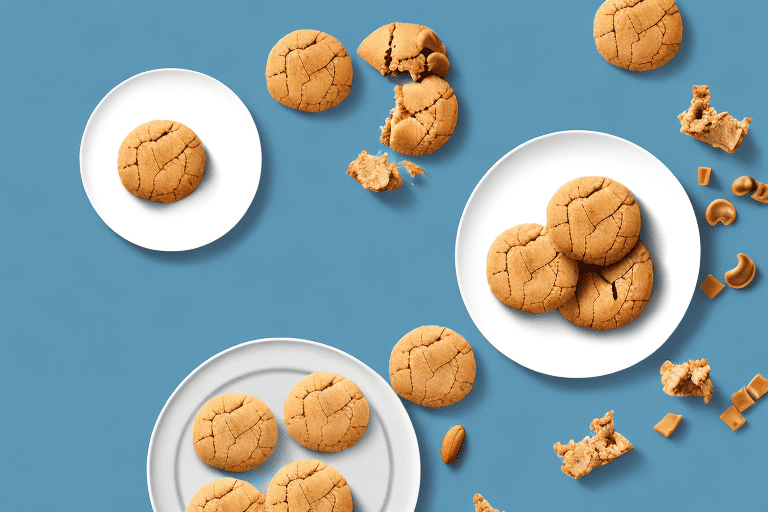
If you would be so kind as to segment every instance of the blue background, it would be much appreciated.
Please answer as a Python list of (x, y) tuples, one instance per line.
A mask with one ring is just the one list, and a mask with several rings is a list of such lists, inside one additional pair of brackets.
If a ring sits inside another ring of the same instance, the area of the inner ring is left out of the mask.
[[(422, 479), (417, 511), (470, 510), (476, 491), (501, 510), (579, 509), (617, 503), (625, 510), (664, 508), (767, 510), (766, 475), (768, 397), (744, 413), (749, 423), (734, 434), (717, 416), (730, 404), (729, 397), (759, 372), (768, 375), (766, 328), (768, 206), (730, 194), (731, 180), (746, 173), (767, 182), (766, 3), (680, 0), (685, 35), (677, 58), (658, 70), (638, 74), (614, 67), (597, 55), (590, 31), (599, 2), (330, 2), (13, 2), (2, 0), (0, 7), (0, 139), (3, 153), (0, 210), (0, 385), (3, 409), (0, 484), (4, 510), (150, 510), (146, 481), (146, 452), (153, 425), (167, 398), (190, 371), (218, 351), (255, 338), (289, 336), (326, 343), (354, 355), (386, 378), (391, 346), (408, 331), (423, 324), (445, 325), (463, 334), (474, 346), (479, 371), (473, 393), (457, 405), (432, 411), (406, 402), (421, 448)], [(570, 380), (536, 374), (503, 357), (481, 335), (465, 310), (455, 278), (454, 237), (465, 202), (482, 175), (505, 153), (533, 137), (566, 129), (598, 130), (626, 138), (656, 155), (682, 182), (698, 216), (702, 242), (701, 280), (710, 272), (719, 278), (736, 264), (736, 252), (750, 254), (760, 270), (753, 284), (741, 291), (727, 288), (712, 302), (697, 290), (680, 327), (656, 353), (629, 369), (601, 378)], [(218, 241), (195, 251), (165, 254), (135, 247), (111, 231), (92, 209), (81, 185), (78, 157), (81, 134), (94, 107), (114, 86), (138, 72), (165, 67), (187, 68), (211, 75), (236, 92), (254, 116), (262, 140), (263, 172), (256, 199), (238, 226)], [(430, 176), (395, 192), (376, 195), (364, 190), (344, 172), (361, 149), (379, 152), (379, 127), (394, 104), (392, 87), (409, 78), (385, 79), (354, 54), (359, 43), (373, 30), (395, 20), (430, 25), (447, 45), (451, 66), (447, 79), (457, 94), (461, 113), (452, 139), (434, 155), (413, 158)], [(343, 104), (325, 113), (308, 114), (288, 109), (270, 98), (263, 78), (267, 53), (283, 35), (300, 28), (315, 28), (336, 36), (352, 54), (355, 83)], [(615, 408), (617, 429), (634, 443), (635, 450), (577, 482), (563, 475), (551, 444), (587, 435), (589, 421)], [(676, 115), (689, 106), (692, 84), (709, 84), (716, 110), (755, 118), (741, 150), (731, 155), (680, 134)], [(712, 402), (664, 395), (658, 373), (662, 361), (708, 357), (716, 393)], [(458, 462), (446, 467), (438, 458), (441, 435), (456, 422), (467, 427), (467, 444)], [(739, 212), (734, 225), (710, 227), (703, 219), (705, 206), (718, 196), (732, 200)], [(670, 410), (685, 416), (677, 432), (668, 440), (651, 429)], [(697, 186), (698, 165), (714, 168), (710, 187)]]

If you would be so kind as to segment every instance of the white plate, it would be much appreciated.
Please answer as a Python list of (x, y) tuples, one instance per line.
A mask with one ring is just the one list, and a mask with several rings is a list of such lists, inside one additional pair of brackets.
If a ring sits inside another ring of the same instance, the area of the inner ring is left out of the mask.
[[(248, 109), (232, 91), (220, 82), (204, 74), (182, 69), (159, 69), (138, 74), (119, 84), (103, 98), (89, 118), (82, 138), (80, 154), (81, 177), (87, 195), (96, 212), (111, 229), (130, 242), (146, 248), (164, 251), (177, 251), (193, 249), (217, 240), (237, 224), (249, 207), (256, 193), (261, 173), (261, 150), (258, 132)], [(196, 190), (186, 198), (174, 203), (162, 204), (138, 198), (124, 188), (117, 172), (117, 156), (120, 145), (129, 132), (145, 121), (167, 119), (181, 122), (193, 130), (201, 140), (207, 156), (204, 176)]]
[[(233, 477), (248, 481), (265, 493), (274, 472), (291, 461), (305, 459), (318, 459), (336, 468), (346, 479), (352, 492), (355, 512), (412, 512), (415, 508), (420, 484), (420, 459), (416, 435), (406, 410), (387, 382), (362, 362), (335, 348), (310, 341), (285, 338), (276, 338), (247, 342), (224, 351), (206, 361), (191, 373), (175, 390), (160, 413), (150, 440), (147, 465), (149, 496), (155, 512), (184, 512), (192, 496), (203, 485), (218, 478)], [(293, 440), (287, 432), (282, 418), (284, 400), (290, 390), (304, 376), (319, 371), (338, 373), (348, 377), (360, 387), (369, 404), (370, 414), (369, 425), (362, 439), (354, 446), (337, 453), (321, 453), (303, 447)], [(192, 422), (199, 408), (213, 396), (233, 392), (247, 393), (258, 397), (268, 405), (276, 418), (279, 430), (277, 448), (267, 461), (253, 470), (241, 473), (227, 472), (207, 465), (196, 456), (192, 443)]]
[[(455, 258), (459, 289), (470, 316), (485, 338), (510, 359), (537, 372), (559, 377), (595, 377), (625, 369), (649, 356), (667, 340), (684, 316), (697, 283), (701, 249), (697, 221), (688, 196), (674, 175), (654, 156), (635, 144), (608, 134), (584, 131), (565, 131), (538, 137), (519, 146), (500, 159), (480, 181), (468, 200), (458, 227)], [(522, 223), (546, 224), (546, 207), (551, 197), (560, 186), (571, 179), (590, 175), (605, 176), (616, 180), (628, 187), (639, 203), (642, 215), (641, 239), (651, 253), (654, 269), (654, 290), (645, 311), (629, 325), (609, 331), (594, 331), (571, 324), (556, 311), (540, 314), (524, 313), (504, 305), (491, 293), (486, 277), (486, 254), (493, 240), (505, 230)]]

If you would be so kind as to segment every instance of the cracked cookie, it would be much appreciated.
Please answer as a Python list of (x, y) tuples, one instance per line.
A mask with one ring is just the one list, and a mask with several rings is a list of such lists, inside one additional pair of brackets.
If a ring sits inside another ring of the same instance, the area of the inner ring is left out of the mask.
[(266, 495), (261, 492), (248, 482), (232, 478), (222, 478), (206, 484), (197, 491), (190, 501), (185, 512), (207, 512), (213, 510), (217, 512), (264, 512)]
[(392, 388), (401, 397), (425, 407), (438, 407), (447, 406), (462, 400), (471, 390), (475, 379), (476, 365), (471, 345), (459, 334), (447, 328), (436, 326), (422, 326), (411, 331), (398, 341), (392, 351), (389, 364), (389, 372)]
[(354, 509), (351, 492), (346, 481), (336, 469), (317, 460), (299, 460), (291, 463), (278, 470), (270, 482), (266, 495), (265, 512), (307, 512), (311, 511), (334, 512), (350, 512)]
[(579, 277), (579, 267), (577, 262), (559, 252), (539, 224), (521, 224), (505, 231), (494, 240), (488, 252), (486, 274), (491, 291), (500, 301), (509, 306), (526, 312), (541, 313), (557, 308), (574, 296)]
[(571, 258), (585, 263), (604, 266), (609, 265), (623, 258), (635, 245), (638, 240), (641, 224), (641, 216), (640, 209), (634, 197), (628, 189), (620, 183), (609, 178), (594, 176), (572, 179), (557, 190), (547, 206), (547, 233), (559, 251)]
[(579, 479), (589, 473), (596, 467), (604, 465), (634, 448), (631, 442), (615, 430), (613, 419), (614, 411), (610, 410), (603, 418), (595, 418), (591, 423), (589, 428), (595, 432), (594, 437), (586, 437), (576, 444), (572, 439), (566, 446), (557, 441), (553, 447), (558, 456), (563, 457), (563, 463), (561, 469), (565, 474), (575, 479)]
[(458, 114), (458, 104), (453, 90), (447, 82), (438, 76), (433, 75), (425, 78), (420, 82), (398, 85), (394, 88), (396, 104), (381, 130), (381, 143), (389, 146), (397, 152), (409, 155), (424, 155), (433, 153), (445, 144), (451, 136), (456, 126)]
[(473, 502), (475, 506), (475, 512), (505, 512), (498, 510), (494, 509), (483, 496), (479, 494), (475, 494), (473, 498)]
[(266, 68), (266, 80), (269, 93), (278, 102), (288, 107), (307, 112), (315, 112), (327, 110), (339, 104), (349, 93), (353, 78), (353, 70), (351, 60), (347, 51), (337, 39), (325, 33), (314, 30), (297, 30), (285, 36), (273, 47), (268, 56)]
[(357, 50), (359, 56), (384, 76), (395, 76), (399, 73), (409, 72), (413, 81), (419, 81), (425, 73), (431, 73), (444, 78), (449, 67), (445, 46), (437, 36), (430, 28), (410, 23), (390, 23), (374, 31), (361, 43)]
[(137, 197), (163, 203), (175, 202), (184, 198), (195, 190), (203, 176), (206, 162), (206, 154), (200, 140), (192, 130), (180, 123), (167, 120), (154, 120), (140, 125), (129, 133), (119, 148), (117, 165), (120, 178), (124, 187)]
[(702, 396), (705, 403), (708, 403), (713, 395), (713, 385), (709, 376), (711, 369), (706, 358), (696, 360), (690, 360), (679, 365), (674, 364), (670, 361), (665, 361), (660, 369), (661, 379), (663, 387), (663, 391), (670, 396)]
[(645, 308), (651, 296), (654, 278), (652, 262), (649, 253), (643, 243), (638, 241), (633, 250), (621, 260), (606, 268), (585, 268), (580, 275), (575, 296), (560, 307), (559, 311), (566, 319), (575, 324), (597, 330), (606, 330), (621, 327), (631, 322), (640, 315)]
[(606, 0), (599, 8), (594, 18), (593, 35), (597, 50), (608, 62), (622, 68), (637, 71), (644, 71), (657, 68), (669, 62), (676, 54), (682, 41), (683, 29), (682, 20), (674, 0)]
[(288, 432), (298, 443), (307, 448), (323, 452), (337, 452), (355, 445), (362, 437), (366, 430), (369, 419), (369, 406), (362, 392), (356, 384), (347, 378), (337, 374), (320, 372), (311, 374), (300, 380), (290, 391), (284, 404), (284, 421)]
[(721, 149), (729, 153), (735, 152), (741, 145), (753, 118), (747, 116), (740, 122), (726, 111), (718, 114), (711, 105), (711, 95), (707, 85), (693, 85), (693, 97), (689, 109), (677, 115), (681, 125), (680, 132), (713, 146)]
[(192, 428), (194, 450), (203, 462), (215, 467), (228, 471), (240, 472), (250, 470), (262, 464), (273, 452), (276, 446), (278, 433), (276, 421), (269, 407), (259, 399), (251, 395), (236, 393), (215, 396), (204, 404), (195, 416)]

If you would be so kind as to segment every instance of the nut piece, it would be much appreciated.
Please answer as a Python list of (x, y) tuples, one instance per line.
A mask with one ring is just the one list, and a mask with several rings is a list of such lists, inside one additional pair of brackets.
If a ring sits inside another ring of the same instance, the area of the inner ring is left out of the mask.
[(713, 226), (719, 221), (726, 225), (730, 225), (736, 218), (736, 209), (730, 201), (723, 199), (717, 199), (710, 203), (705, 212), (705, 217), (708, 223)]
[(677, 415), (673, 413), (667, 413), (665, 417), (659, 422), (654, 426), (654, 430), (658, 432), (668, 438), (676, 429), (682, 419), (682, 415)]
[(731, 396), (731, 400), (733, 404), (741, 413), (750, 407), (755, 403), (752, 397), (748, 393), (746, 388), (742, 388)]
[(709, 376), (711, 369), (706, 359), (703, 358), (698, 360), (690, 360), (679, 365), (675, 365), (670, 361), (666, 361), (662, 366), (660, 370), (663, 387), (664, 392), (671, 396), (703, 396), (705, 404), (709, 402), (713, 394), (713, 386)]
[(473, 502), (475, 506), (475, 512), (505, 512), (493, 508), (483, 496), (479, 494), (475, 494), (473, 498)]
[(747, 175), (736, 178), (732, 184), (732, 191), (735, 195), (742, 196), (755, 191), (757, 186), (757, 182), (751, 177)]
[(720, 293), (724, 289), (725, 285), (717, 280), (715, 277), (710, 274), (705, 279), (700, 285), (699, 289), (705, 293), (709, 299), (712, 299)]
[(442, 461), (446, 464), (450, 464), (455, 461), (463, 445), (465, 437), (465, 429), (460, 425), (454, 425), (445, 435), (442, 441), (441, 448), (441, 455)]
[(768, 391), (768, 379), (765, 379), (759, 372), (751, 381), (747, 387), (748, 391), (756, 401), (758, 399), (762, 396)]
[(725, 282), (732, 288), (741, 289), (747, 286), (753, 279), (756, 272), (756, 267), (752, 259), (742, 253), (738, 253), (737, 257), (739, 261), (738, 265), (733, 269), (726, 272), (724, 278)]
[(693, 85), (693, 98), (689, 109), (678, 115), (681, 125), (680, 131), (694, 138), (730, 153), (735, 152), (740, 146), (747, 132), (752, 118), (747, 117), (740, 121), (734, 118), (726, 112), (717, 113), (710, 103), (711, 95), (707, 85)]
[(709, 184), (711, 173), (711, 168), (707, 167), (703, 167), (699, 166), (698, 169), (698, 184), (701, 186), (706, 186)]
[(768, 203), (768, 184), (763, 183), (759, 182), (756, 182), (756, 187), (754, 193), (750, 197), (755, 200), (762, 203)]
[(731, 406), (719, 416), (733, 431), (737, 430), (746, 423), (745, 419), (736, 407), (737, 406)]

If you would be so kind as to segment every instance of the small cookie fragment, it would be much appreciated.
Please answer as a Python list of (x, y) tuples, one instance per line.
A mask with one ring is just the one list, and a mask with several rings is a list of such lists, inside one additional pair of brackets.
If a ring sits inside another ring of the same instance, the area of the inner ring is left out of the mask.
[(673, 413), (667, 413), (663, 419), (654, 426), (654, 430), (668, 438), (676, 429), (682, 419), (682, 415), (677, 415)]
[(743, 412), (750, 407), (755, 403), (753, 399), (748, 392), (746, 388), (742, 388), (731, 396), (731, 400), (733, 404), (739, 412)]
[(445, 435), (441, 444), (441, 459), (446, 464), (450, 464), (455, 461), (463, 445), (465, 437), (465, 428), (461, 425), (454, 425)]
[(247, 482), (242, 480), (231, 478), (222, 478), (204, 485), (194, 494), (185, 512), (208, 512), (212, 510), (219, 512), (265, 512), (265, 505), (266, 495)]
[(359, 182), (364, 188), (376, 192), (389, 191), (397, 189), (403, 185), (403, 181), (395, 163), (388, 163), (388, 154), (386, 153), (380, 156), (371, 156), (363, 149), (356, 159), (350, 163), (346, 173)]
[(416, 164), (409, 161), (401, 161), (399, 164), (404, 166), (407, 171), (413, 177), (420, 175), (427, 175), (422, 168)]
[(733, 405), (727, 409), (720, 415), (720, 419), (726, 423), (733, 431), (736, 431), (746, 423), (746, 420), (743, 416), (739, 411), (735, 405)]
[(668, 360), (664, 362), (660, 369), (661, 379), (663, 386), (663, 391), (670, 396), (702, 396), (705, 403), (709, 402), (713, 394), (713, 386), (709, 376), (711, 369), (706, 358), (696, 360), (690, 360), (684, 363), (677, 365)]
[(492, 507), (488, 502), (483, 496), (479, 494), (475, 494), (473, 498), (473, 502), (475, 506), (475, 512), (503, 512), (505, 511), (498, 510)]
[(740, 121), (731, 116), (727, 111), (718, 114), (710, 104), (711, 97), (708, 85), (693, 85), (693, 97), (689, 109), (678, 115), (681, 125), (680, 132), (730, 153), (735, 152), (741, 145), (753, 118), (747, 117)]
[(369, 406), (360, 388), (346, 377), (333, 373), (320, 372), (308, 375), (299, 381), (290, 391), (284, 404), (284, 422), (288, 432), (298, 443), (307, 448), (323, 452), (336, 452), (352, 447), (361, 439), (367, 428), (369, 419)]
[(756, 266), (752, 259), (744, 253), (737, 253), (738, 263), (736, 267), (726, 272), (724, 276), (724, 279), (727, 285), (736, 289), (742, 289), (751, 283), (756, 273)]
[(631, 442), (615, 430), (613, 419), (614, 411), (610, 410), (603, 418), (595, 418), (591, 423), (589, 428), (595, 432), (594, 437), (586, 437), (581, 441), (577, 443), (572, 440), (566, 445), (557, 442), (553, 447), (558, 456), (564, 457), (561, 469), (565, 474), (575, 479), (579, 479), (589, 473), (596, 467), (604, 465), (634, 448)]
[(698, 184), (701, 186), (708, 186), (710, 180), (711, 174), (711, 168), (699, 166), (698, 169)]
[(369, 35), (358, 47), (357, 52), (360, 57), (380, 72), (382, 76), (395, 76), (399, 73), (409, 72), (414, 82), (422, 79), (424, 74), (429, 73), (444, 77), (449, 67), (445, 46), (430, 28), (418, 24), (396, 22), (381, 27)]
[(392, 351), (389, 364), (389, 375), (393, 390), (403, 398), (426, 407), (438, 407), (447, 406), (462, 400), (472, 389), (476, 372), (476, 364), (472, 348), (465, 338), (448, 328), (436, 326), (422, 326), (411, 331), (398, 341)]
[(752, 397), (756, 400), (763, 396), (768, 390), (768, 379), (765, 379), (759, 372), (750, 382), (747, 387), (748, 392), (752, 395)]
[(353, 502), (350, 489), (345, 479), (336, 469), (317, 460), (299, 460), (291, 463), (278, 470), (270, 482), (266, 495), (265, 512), (307, 512), (311, 511), (336, 512), (353, 512)]
[(273, 47), (268, 56), (265, 75), (269, 93), (278, 102), (288, 107), (307, 112), (325, 111), (338, 105), (349, 93), (353, 78), (352, 62), (347, 51), (337, 39), (325, 33), (315, 30), (297, 30), (285, 36)]
[(718, 280), (710, 273), (700, 285), (699, 289), (706, 294), (709, 299), (713, 299), (724, 289), (725, 285)]

